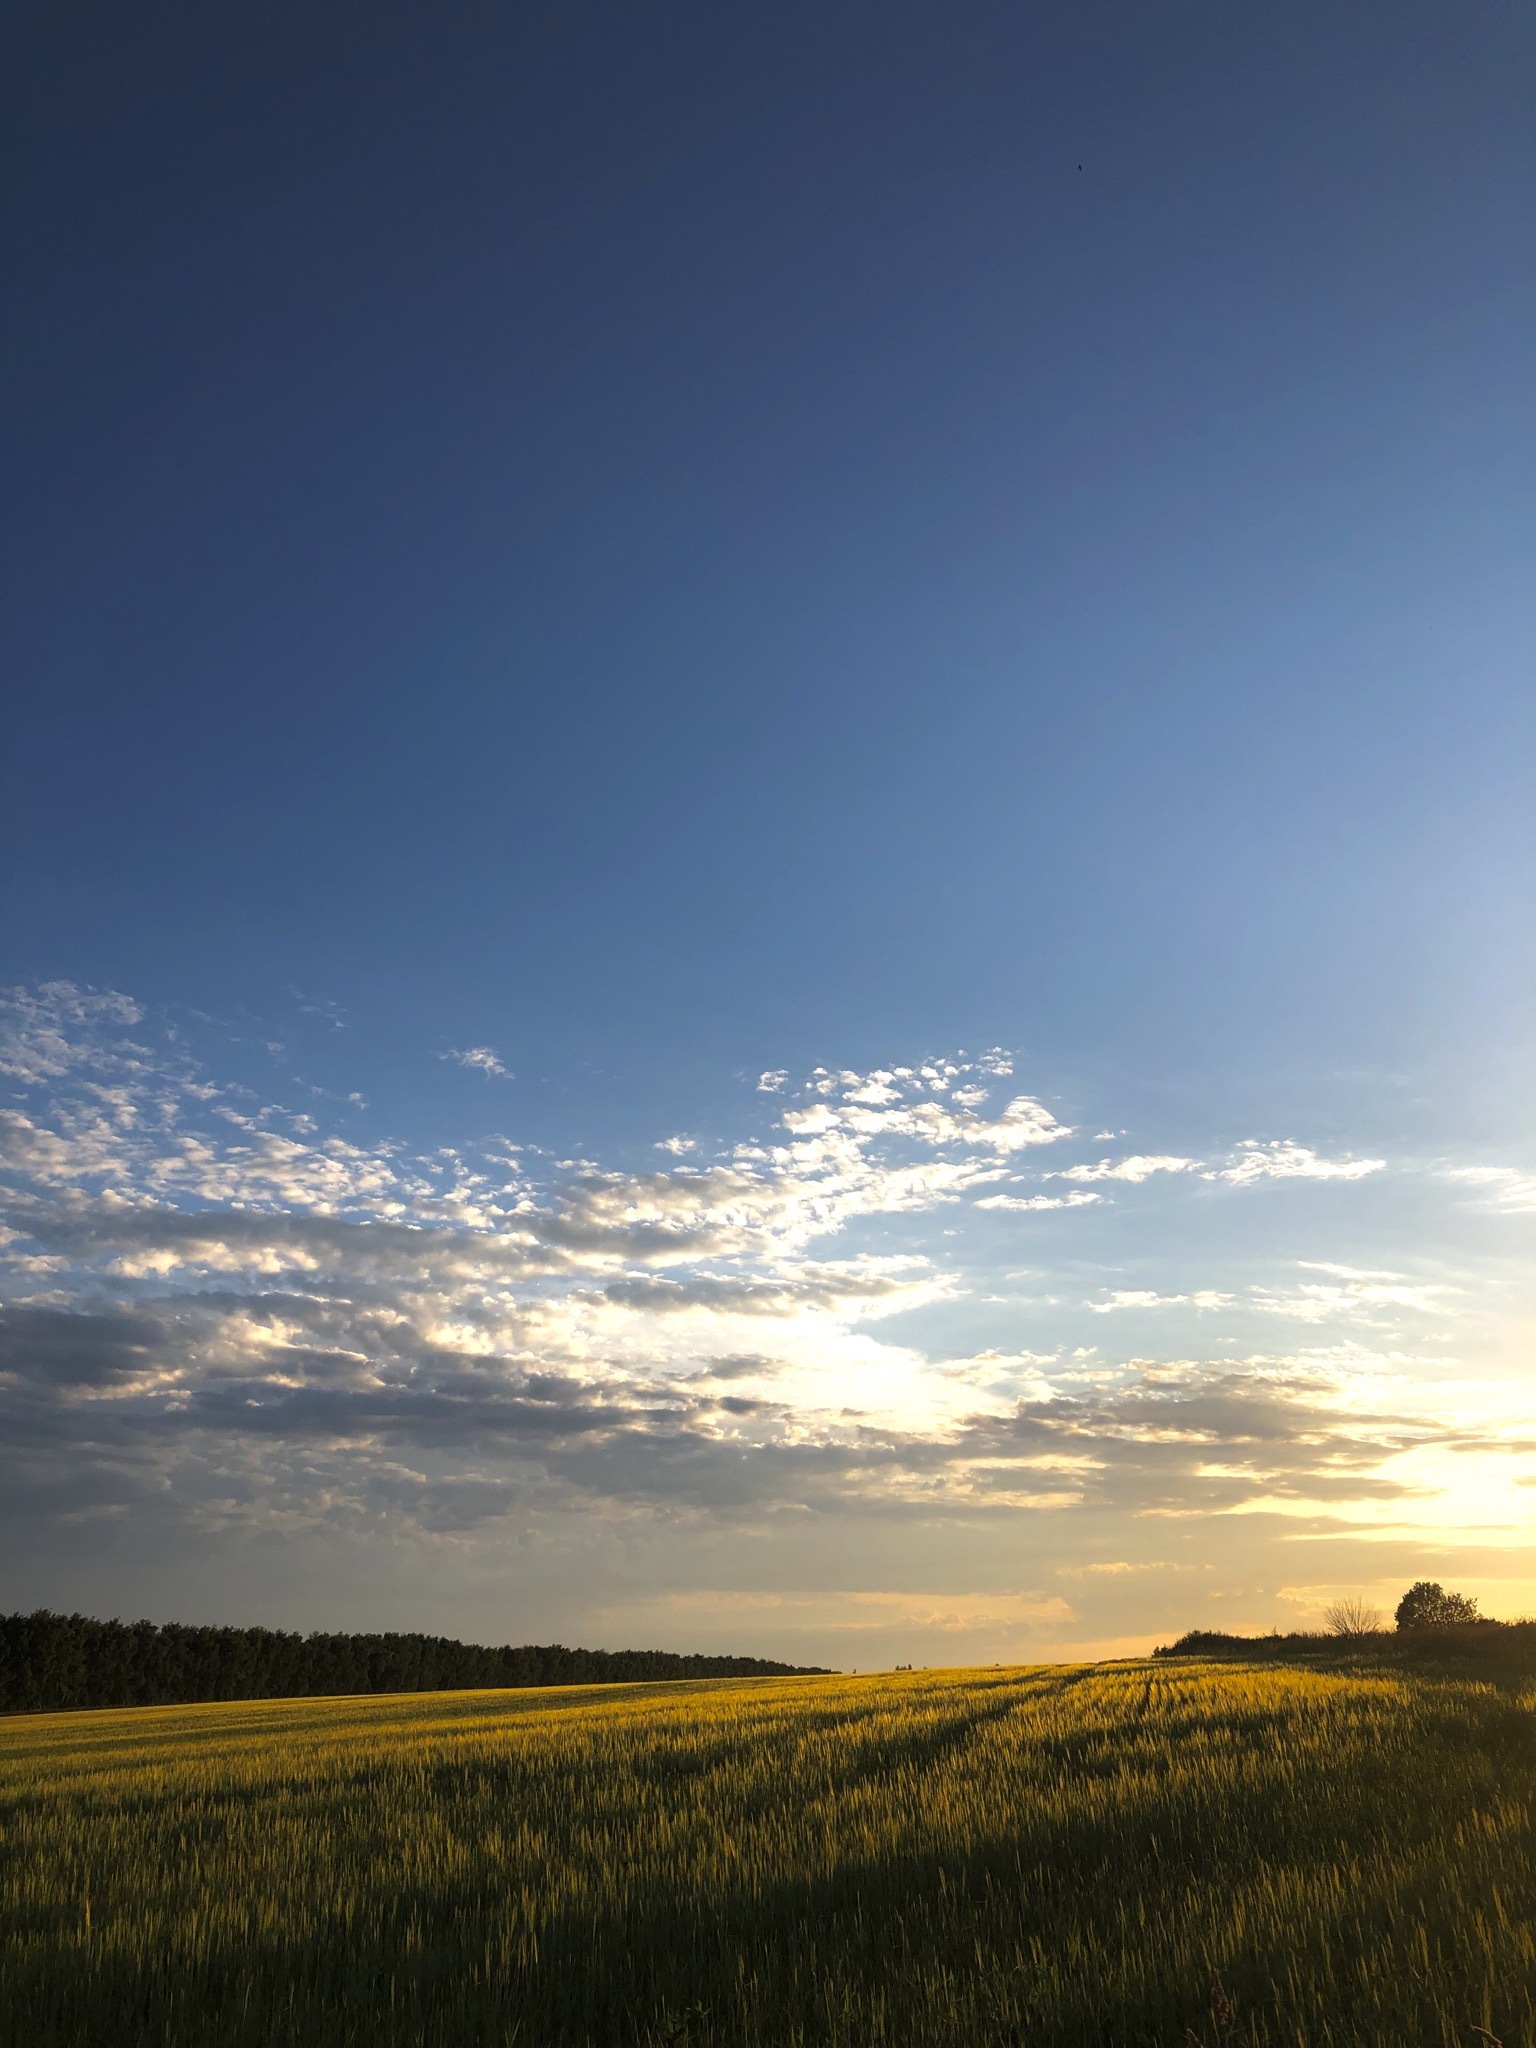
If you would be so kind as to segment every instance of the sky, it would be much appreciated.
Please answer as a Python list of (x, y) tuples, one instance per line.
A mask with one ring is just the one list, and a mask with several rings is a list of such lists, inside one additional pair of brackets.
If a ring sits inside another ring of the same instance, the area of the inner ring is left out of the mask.
[(1315, 1626), (1330, 1601), (1440, 1577), (1501, 1615), (1536, 1611), (1533, 542), (1533, 19), (1515, 4), (821, 5), (53, 6), (22, 0), (0, 27), (4, 597), (0, 645), (0, 1606), (781, 1656), (851, 1669), (1126, 1654), (1194, 1627)]

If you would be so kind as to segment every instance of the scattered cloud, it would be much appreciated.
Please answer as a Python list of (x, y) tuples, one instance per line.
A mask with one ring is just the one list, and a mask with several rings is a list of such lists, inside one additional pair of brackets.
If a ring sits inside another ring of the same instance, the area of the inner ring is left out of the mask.
[(1208, 1289), (1185, 1293), (1162, 1294), (1152, 1290), (1114, 1290), (1105, 1299), (1084, 1303), (1091, 1311), (1102, 1314), (1126, 1310), (1187, 1306), (1207, 1310), (1229, 1306), (1236, 1298), (1231, 1294)]
[(477, 1046), (461, 1049), (450, 1050), (438, 1055), (441, 1059), (455, 1063), (469, 1070), (478, 1071), (495, 1078), (510, 1079), (514, 1077), (494, 1049), (484, 1046)]
[(763, 1093), (779, 1093), (786, 1087), (789, 1077), (787, 1070), (768, 1070), (760, 1074), (757, 1084), (757, 1091)]
[(142, 1010), (125, 995), (79, 988), (71, 983), (56, 980), (33, 988), (17, 987), (0, 991), (0, 1075), (29, 1089), (81, 1070), (111, 1066), (132, 1070), (144, 1053), (120, 1038), (120, 1030), (142, 1022)]
[(1229, 1166), (1208, 1172), (1204, 1177), (1245, 1187), (1267, 1179), (1358, 1180), (1383, 1170), (1387, 1162), (1382, 1159), (1327, 1159), (1309, 1148), (1288, 1140), (1273, 1141), (1243, 1140)]
[(1449, 1168), (1446, 1177), (1482, 1193), (1499, 1208), (1518, 1213), (1536, 1212), (1536, 1172), (1505, 1166), (1484, 1165)]
[(292, 987), (289, 994), (299, 1012), (303, 1015), (317, 1017), (336, 1030), (344, 1029), (346, 1024), (346, 1013), (342, 1005), (329, 998), (312, 996)]
[(1094, 1164), (1082, 1164), (1053, 1173), (1047, 1177), (1082, 1182), (1114, 1181), (1140, 1183), (1157, 1174), (1178, 1174), (1195, 1170), (1202, 1164), (1199, 1160), (1169, 1155), (1132, 1155), (1118, 1161), (1102, 1160)]
[(1254, 1285), (1239, 1293), (1207, 1289), (1168, 1293), (1145, 1289), (1113, 1290), (1105, 1298), (1084, 1304), (1094, 1313), (1187, 1307), (1202, 1311), (1236, 1307), (1310, 1323), (1342, 1318), (1377, 1322), (1384, 1310), (1430, 1313), (1439, 1308), (1448, 1290), (1443, 1283), (1416, 1282), (1399, 1273), (1362, 1271), (1325, 1262), (1304, 1261), (1297, 1270), (1325, 1277), (1302, 1280), (1289, 1287)]
[[(1534, 1432), (1520, 1417), (1469, 1415), (1467, 1391), (1419, 1400), (1374, 1332), (1454, 1298), (1446, 1279), (1318, 1260), (1201, 1290), (1115, 1289), (1088, 1309), (1235, 1311), (1357, 1329), (1349, 1344), (1272, 1358), (1117, 1361), (1033, 1321), (1083, 1313), (1036, 1296), (999, 1298), (925, 1220), (977, 1208), (1082, 1210), (1090, 1233), (1098, 1191), (1016, 1192), (1019, 1155), (1071, 1134), (1040, 1096), (999, 1088), (1009, 1064), (999, 1053), (775, 1079), (772, 1129), (752, 1143), (663, 1140), (664, 1164), (642, 1172), (520, 1151), (502, 1141), (422, 1153), (392, 1142), (357, 1144), (317, 1119), (209, 1073), (176, 1033), (124, 996), (53, 984), (0, 998), (0, 1058), (11, 1093), (0, 1106), (0, 1518), (174, 1515), (194, 1528), (414, 1529), (434, 1539), (555, 1504), (714, 1517), (912, 1510), (935, 1516), (1273, 1514), (1289, 1526), (1395, 1528), (1444, 1497), (1464, 1520), (1528, 1511)], [(965, 1319), (1023, 1318), (997, 1349), (917, 1341), (951, 1307)], [(1133, 1155), (1103, 1181), (1194, 1170), (1180, 1155)], [(922, 1595), (923, 1628), (951, 1626), (952, 1595)]]
[(1406, 1275), (1390, 1272), (1369, 1272), (1324, 1262), (1304, 1262), (1301, 1269), (1326, 1275), (1324, 1279), (1305, 1281), (1292, 1290), (1254, 1289), (1252, 1297), (1255, 1306), (1267, 1312), (1287, 1315), (1306, 1322), (1317, 1322), (1340, 1316), (1372, 1321), (1381, 1310), (1392, 1309), (1425, 1313), (1437, 1310), (1448, 1290), (1444, 1284), (1414, 1283)]

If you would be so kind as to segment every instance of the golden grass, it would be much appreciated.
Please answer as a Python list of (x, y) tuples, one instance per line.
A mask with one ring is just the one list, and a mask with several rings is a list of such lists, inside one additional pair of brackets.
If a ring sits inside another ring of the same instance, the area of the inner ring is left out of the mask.
[(276, 1702), (58, 1715), (0, 1722), (0, 2042), (23, 2044), (324, 2044), (324, 2048), (503, 2044), (774, 2044), (1181, 2044), (1472, 2044), (1481, 2025), (1511, 2048), (1536, 2048), (1533, 1714), (1507, 1688), (1393, 1673), (1162, 1663)]

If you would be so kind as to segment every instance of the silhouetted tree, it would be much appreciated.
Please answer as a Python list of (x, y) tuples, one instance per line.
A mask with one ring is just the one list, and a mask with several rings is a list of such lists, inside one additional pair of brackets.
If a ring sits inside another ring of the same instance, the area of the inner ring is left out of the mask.
[(1352, 1596), (1335, 1601), (1325, 1612), (1325, 1623), (1330, 1634), (1345, 1639), (1357, 1639), (1376, 1633), (1380, 1628), (1384, 1618), (1381, 1611), (1363, 1598)]
[(1437, 1582), (1419, 1581), (1409, 1588), (1397, 1606), (1395, 1618), (1398, 1629), (1405, 1630), (1448, 1627), (1476, 1621), (1480, 1618), (1475, 1600), (1455, 1592), (1448, 1592)]

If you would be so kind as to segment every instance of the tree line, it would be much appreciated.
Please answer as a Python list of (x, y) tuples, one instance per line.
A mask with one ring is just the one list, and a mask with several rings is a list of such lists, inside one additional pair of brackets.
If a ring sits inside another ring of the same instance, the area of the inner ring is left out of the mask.
[(1172, 1644), (1156, 1647), (1153, 1657), (1241, 1653), (1279, 1653), (1312, 1646), (1331, 1639), (1345, 1646), (1393, 1640), (1410, 1645), (1424, 1645), (1459, 1637), (1465, 1649), (1469, 1638), (1521, 1638), (1523, 1643), (1536, 1629), (1536, 1622), (1500, 1622), (1481, 1615), (1475, 1599), (1430, 1581), (1417, 1581), (1401, 1597), (1394, 1612), (1395, 1636), (1386, 1629), (1384, 1612), (1358, 1596), (1339, 1600), (1324, 1610), (1324, 1632), (1298, 1632), (1251, 1637), (1211, 1630), (1190, 1630)]
[(628, 1650), (614, 1652), (549, 1645), (487, 1647), (418, 1633), (301, 1634), (269, 1629), (117, 1621), (40, 1611), (0, 1615), (0, 1712), (175, 1704), (269, 1698), (801, 1674), (815, 1669), (755, 1658)]

